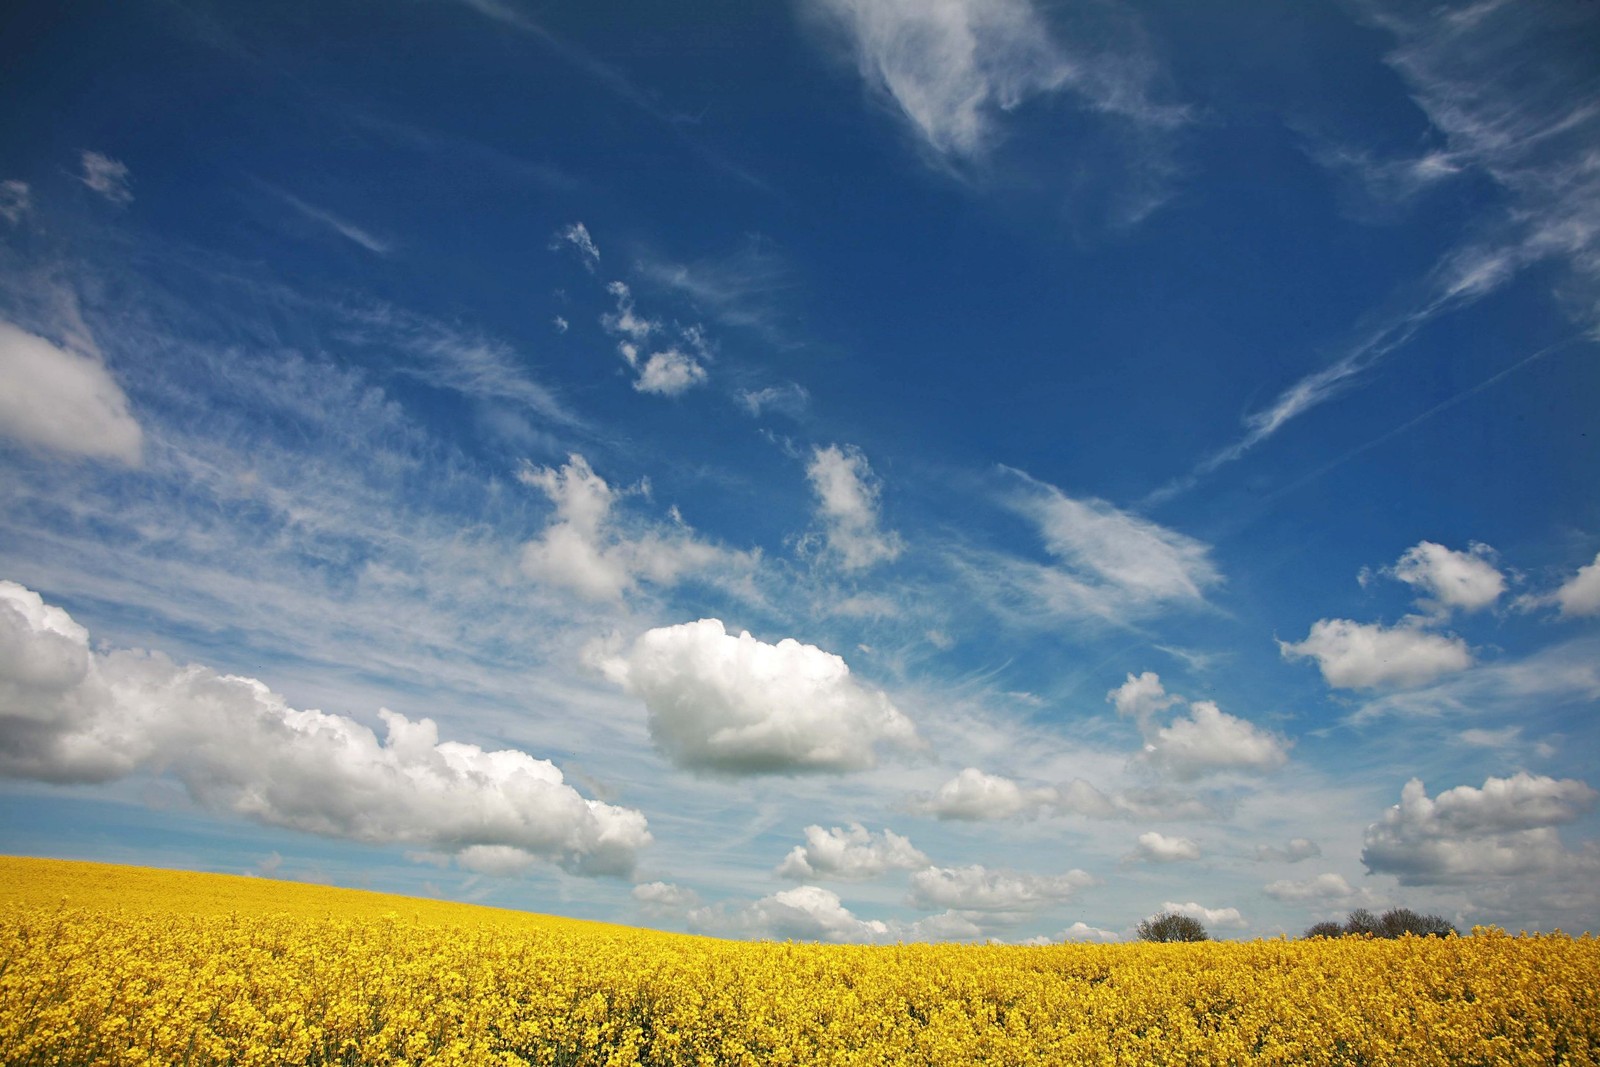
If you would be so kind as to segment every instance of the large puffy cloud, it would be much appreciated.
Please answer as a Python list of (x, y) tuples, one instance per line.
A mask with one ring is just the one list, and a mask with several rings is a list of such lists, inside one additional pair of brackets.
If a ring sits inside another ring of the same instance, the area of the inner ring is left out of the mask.
[(876, 745), (921, 747), (915, 727), (882, 692), (858, 683), (841, 657), (790, 638), (769, 645), (744, 632), (734, 637), (718, 619), (705, 620), (653, 629), (640, 636), (624, 654), (597, 658), (597, 664), (608, 677), (642, 699), (648, 712), (650, 733), (657, 747), (675, 763), (691, 769), (730, 773), (844, 772), (869, 768), (877, 763)]
[(138, 770), (174, 774), (202, 807), (311, 833), (378, 843), (410, 843), (454, 853), (463, 866), (504, 874), (537, 856), (583, 874), (625, 874), (651, 838), (641, 812), (581, 797), (550, 762), (516, 750), (487, 751), (475, 745), (440, 740), (436, 724), (380, 709), (385, 738), (349, 717), (292, 708), (256, 679), (220, 674), (203, 666), (176, 664), (158, 652), (92, 652), (86, 631), (61, 610), (19, 584), (0, 581), (0, 774), (53, 781), (107, 781)]
[(1434, 604), (1445, 609), (1480, 610), (1493, 604), (1506, 589), (1505, 578), (1489, 560), (1493, 550), (1484, 545), (1472, 544), (1470, 552), (1460, 552), (1430, 541), (1423, 541), (1406, 551), (1388, 573), (1422, 592)]
[(684, 523), (650, 525), (636, 531), (622, 530), (614, 510), (620, 494), (595, 472), (583, 456), (573, 453), (561, 468), (523, 467), (518, 480), (545, 493), (555, 505), (555, 516), (540, 536), (524, 545), (520, 564), (524, 573), (537, 581), (570, 589), (589, 600), (614, 601), (635, 590), (641, 581), (668, 586), (691, 574), (703, 574), (715, 568), (730, 573), (748, 572), (754, 565), (754, 557), (701, 541)]
[(881, 529), (879, 513), (880, 484), (863, 454), (852, 445), (814, 448), (806, 473), (817, 500), (818, 513), (823, 525), (823, 533), (830, 556), (845, 570), (860, 570), (898, 558), (903, 546), (899, 534)]
[(1574, 576), (1563, 584), (1550, 597), (1559, 606), (1561, 617), (1568, 618), (1600, 614), (1600, 553), (1593, 562), (1580, 568)]
[(9, 323), (0, 320), (0, 433), (25, 443), (63, 453), (138, 465), (142, 459), (143, 433), (131, 413), (128, 397), (101, 362), (93, 356), (64, 348)]
[(1202, 856), (1198, 844), (1191, 839), (1183, 837), (1169, 837), (1153, 830), (1139, 835), (1135, 849), (1126, 859), (1155, 863), (1168, 863), (1197, 860)]
[(1259, 773), (1275, 769), (1286, 763), (1288, 742), (1242, 719), (1222, 712), (1213, 701), (1191, 701), (1188, 712), (1161, 726), (1156, 716), (1182, 700), (1167, 693), (1157, 674), (1148, 671), (1136, 676), (1130, 672), (1123, 684), (1107, 693), (1107, 700), (1115, 705), (1120, 715), (1134, 718), (1145, 741), (1141, 760), (1184, 782), (1211, 774), (1230, 771)]
[(1188, 781), (1210, 774), (1230, 771), (1257, 773), (1273, 770), (1287, 762), (1287, 742), (1244, 720), (1223, 712), (1211, 700), (1191, 703), (1188, 715), (1176, 718), (1169, 725), (1156, 729), (1141, 755), (1154, 765), (1180, 780)]
[(911, 901), (915, 906), (926, 909), (945, 908), (960, 912), (1022, 913), (1069, 900), (1078, 890), (1097, 884), (1097, 879), (1082, 870), (1074, 869), (1059, 875), (1040, 875), (1024, 872), (990, 869), (978, 864), (955, 868), (929, 867), (911, 876)]
[(1487, 777), (1483, 787), (1458, 786), (1430, 799), (1421, 780), (1413, 778), (1403, 787), (1400, 801), (1365, 831), (1362, 861), (1371, 872), (1393, 874), (1405, 885), (1435, 884), (1569, 871), (1579, 867), (1600, 871), (1600, 857), (1591, 849), (1580, 854), (1567, 851), (1554, 827), (1573, 821), (1592, 809), (1599, 794), (1582, 781), (1518, 773), (1508, 778)]
[(1059, 791), (1050, 787), (1026, 788), (1010, 779), (969, 767), (941, 785), (933, 794), (916, 797), (911, 803), (912, 810), (944, 820), (980, 821), (1002, 819), (1047, 809), (1059, 801)]
[(913, 846), (909, 840), (887, 829), (875, 835), (858, 823), (846, 828), (834, 827), (829, 830), (815, 824), (805, 828), (805, 844), (795, 846), (776, 870), (781, 875), (801, 882), (817, 878), (862, 879), (872, 878), (892, 870), (913, 870), (928, 866), (928, 857)]
[(1473, 657), (1465, 642), (1457, 636), (1433, 633), (1409, 625), (1387, 628), (1379, 624), (1362, 624), (1346, 619), (1322, 619), (1313, 624), (1307, 637), (1298, 643), (1279, 642), (1280, 651), (1286, 659), (1307, 658), (1315, 660), (1327, 684), (1337, 688), (1373, 688), (1389, 686), (1420, 686), (1448, 673), (1464, 670), (1473, 665)]

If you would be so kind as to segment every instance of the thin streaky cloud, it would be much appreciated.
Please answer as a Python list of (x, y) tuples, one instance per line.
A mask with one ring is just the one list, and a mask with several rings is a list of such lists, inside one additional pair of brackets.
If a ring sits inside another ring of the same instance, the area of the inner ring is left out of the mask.
[(513, 28), (535, 39), (565, 62), (583, 73), (615, 96), (661, 123), (713, 167), (746, 184), (769, 193), (773, 191), (769, 183), (688, 135), (684, 128), (688, 117), (663, 107), (616, 68), (552, 32), (513, 5), (502, 0), (456, 0), (462, 5), (487, 18)]
[(319, 224), (372, 253), (379, 255), (388, 255), (393, 249), (392, 242), (376, 236), (370, 232), (326, 210), (311, 204), (282, 189), (263, 182), (262, 186), (283, 202), (307, 218)]

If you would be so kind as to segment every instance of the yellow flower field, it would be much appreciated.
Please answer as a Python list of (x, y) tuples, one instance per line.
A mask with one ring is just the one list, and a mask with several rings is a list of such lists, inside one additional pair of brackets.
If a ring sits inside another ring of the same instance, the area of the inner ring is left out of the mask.
[(729, 942), (460, 905), (263, 880), (0, 857), (0, 1064), (28, 1064), (967, 1064), (1594, 1064), (1600, 1061), (1600, 943), (1587, 936), (1511, 936), (1482, 930), (1467, 938), (1132, 945), (854, 947)]

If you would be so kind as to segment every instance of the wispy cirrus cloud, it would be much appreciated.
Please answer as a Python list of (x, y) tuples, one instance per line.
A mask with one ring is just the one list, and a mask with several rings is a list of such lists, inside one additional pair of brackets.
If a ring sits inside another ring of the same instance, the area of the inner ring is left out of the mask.
[(380, 237), (371, 232), (324, 208), (314, 205), (283, 189), (261, 181), (260, 186), (305, 218), (370, 252), (377, 255), (387, 255), (395, 248), (393, 240)]
[(997, 139), (1000, 116), (1033, 98), (1068, 92), (1091, 109), (1138, 123), (1169, 127), (1185, 121), (1185, 109), (1155, 102), (1150, 94), (1151, 66), (1146, 55), (1083, 51), (1059, 40), (1031, 0), (955, 0), (937, 5), (910, 0), (810, 0), (810, 11), (842, 32), (854, 54), (863, 79), (894, 106), (936, 155), (970, 160), (982, 157)]

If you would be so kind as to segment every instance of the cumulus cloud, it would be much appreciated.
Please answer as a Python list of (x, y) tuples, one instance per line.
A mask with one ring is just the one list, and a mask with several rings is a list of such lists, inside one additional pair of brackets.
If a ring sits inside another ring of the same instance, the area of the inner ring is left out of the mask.
[[(622, 338), (618, 345), (619, 352), (636, 376), (633, 385), (635, 391), (666, 396), (676, 396), (707, 380), (708, 374), (702, 362), (674, 345), (645, 356), (640, 346), (661, 329), (661, 323), (638, 314), (629, 286), (614, 280), (607, 289), (618, 300), (616, 312), (602, 315), (601, 324), (607, 331)], [(704, 356), (709, 357), (709, 348), (700, 327), (689, 327), (678, 332)]]
[(634, 383), (634, 390), (641, 392), (667, 396), (675, 396), (706, 380), (707, 373), (704, 367), (693, 357), (674, 347), (653, 353), (645, 360)]
[(1494, 551), (1484, 544), (1472, 543), (1469, 552), (1456, 551), (1430, 541), (1422, 541), (1406, 551), (1387, 574), (1414, 587), (1426, 597), (1425, 605), (1448, 611), (1452, 609), (1477, 611), (1492, 605), (1506, 589), (1506, 579), (1491, 562)]
[(1188, 781), (1213, 773), (1231, 771), (1259, 773), (1274, 770), (1287, 762), (1288, 742), (1241, 719), (1223, 712), (1211, 700), (1190, 703), (1189, 714), (1175, 719), (1168, 725), (1157, 729), (1145, 745), (1142, 757), (1177, 779)]
[(1223, 712), (1213, 701), (1190, 702), (1188, 714), (1179, 716), (1162, 726), (1156, 717), (1182, 699), (1167, 693), (1157, 674), (1148, 671), (1136, 676), (1129, 672), (1125, 683), (1107, 693), (1107, 700), (1115, 705), (1120, 715), (1134, 719), (1145, 741), (1139, 759), (1184, 782), (1210, 774), (1228, 771), (1263, 772), (1282, 766), (1287, 760), (1288, 742), (1241, 719)]
[(1199, 845), (1191, 839), (1183, 837), (1170, 837), (1154, 831), (1139, 834), (1135, 850), (1125, 858), (1131, 861), (1140, 861), (1154, 863), (1168, 863), (1199, 860), (1201, 856)]
[(758, 773), (844, 772), (874, 767), (879, 744), (909, 749), (922, 746), (913, 725), (882, 692), (856, 681), (842, 657), (789, 638), (768, 645), (745, 632), (732, 636), (717, 619), (647, 630), (624, 654), (598, 658), (596, 664), (608, 677), (645, 702), (654, 743), (671, 761), (689, 769), (737, 774)]
[(27, 444), (67, 454), (117, 461), (134, 467), (142, 462), (143, 432), (131, 413), (129, 399), (103, 364), (95, 356), (64, 348), (5, 321), (0, 321), (0, 433)]
[(1243, 928), (1246, 924), (1237, 908), (1209, 908), (1195, 902), (1177, 903), (1168, 901), (1163, 904), (1162, 913), (1175, 913), (1188, 916), (1198, 920), (1209, 928)]
[(600, 264), (600, 252), (584, 223), (580, 221), (576, 221), (560, 231), (551, 247), (553, 251), (564, 243), (576, 249), (586, 269), (593, 274)]
[(635, 302), (629, 287), (621, 281), (612, 281), (606, 289), (617, 301), (616, 312), (603, 314), (601, 320), (602, 326), (609, 332), (624, 336), (636, 342), (642, 342), (660, 327), (659, 323), (642, 316), (636, 311)]
[(129, 169), (125, 164), (100, 153), (86, 150), (81, 153), (82, 172), (80, 179), (87, 187), (114, 203), (124, 204), (132, 201), (133, 196), (129, 188)]
[(7, 180), (0, 183), (0, 218), (4, 218), (8, 224), (17, 225), (32, 209), (31, 187), (25, 182), (17, 180)]
[(1379, 624), (1362, 624), (1346, 619), (1322, 619), (1313, 624), (1306, 638), (1298, 643), (1277, 642), (1284, 659), (1315, 659), (1327, 684), (1336, 688), (1410, 687), (1423, 685), (1445, 674), (1464, 670), (1473, 665), (1473, 657), (1465, 642), (1457, 636), (1436, 634), (1410, 624), (1387, 628)]
[(684, 523), (644, 525), (636, 530), (624, 530), (615, 513), (620, 493), (594, 472), (584, 456), (574, 453), (560, 469), (526, 466), (517, 473), (520, 482), (543, 491), (555, 505), (555, 516), (540, 536), (522, 546), (521, 571), (536, 581), (567, 588), (593, 601), (618, 601), (643, 581), (666, 587), (689, 575), (715, 569), (747, 573), (754, 565), (754, 557), (701, 541)]
[(1137, 676), (1130, 672), (1123, 684), (1107, 693), (1107, 701), (1113, 703), (1119, 715), (1133, 719), (1143, 728), (1160, 712), (1181, 700), (1168, 694), (1156, 673), (1146, 671)]
[(700, 903), (700, 896), (691, 889), (661, 881), (654, 881), (637, 885), (632, 890), (632, 898), (639, 902), (649, 911), (661, 913), (673, 913), (698, 907)]
[(1070, 91), (1080, 96), (1090, 108), (1149, 124), (1170, 125), (1182, 120), (1182, 110), (1155, 106), (1147, 98), (1148, 64), (1139, 57), (1107, 54), (1069, 56), (1053, 38), (1031, 0), (949, 0), (937, 4), (915, 0), (812, 0), (811, 8), (845, 35), (853, 50), (863, 80), (892, 105), (937, 155), (970, 159), (982, 157), (995, 141), (997, 117), (1035, 97)]
[(913, 846), (909, 840), (887, 829), (875, 834), (857, 822), (846, 828), (834, 827), (828, 830), (816, 824), (804, 828), (805, 844), (795, 846), (776, 870), (781, 876), (799, 881), (830, 877), (849, 880), (873, 878), (892, 870), (915, 870), (929, 865), (928, 857)]
[(1266, 894), (1276, 899), (1287, 902), (1326, 904), (1335, 904), (1367, 897), (1366, 891), (1351, 886), (1344, 877), (1336, 873), (1326, 873), (1302, 880), (1277, 880), (1263, 887)]
[(1574, 618), (1600, 614), (1600, 554), (1596, 554), (1595, 560), (1581, 568), (1549, 596), (1538, 601), (1544, 603), (1552, 603), (1558, 607), (1561, 618)]
[(880, 529), (879, 506), (881, 485), (860, 450), (851, 445), (814, 448), (806, 473), (817, 501), (829, 555), (845, 570), (861, 570), (897, 558), (904, 547), (898, 534)]
[(1023, 913), (1068, 900), (1081, 889), (1097, 884), (1097, 879), (1082, 870), (1074, 869), (1058, 875), (1039, 875), (1026, 872), (990, 869), (978, 864), (954, 868), (931, 866), (912, 875), (910, 881), (912, 905), (928, 910), (943, 908), (963, 912)]
[(909, 805), (913, 811), (934, 816), (942, 820), (984, 821), (1002, 819), (1046, 810), (1060, 800), (1058, 791), (1050, 787), (1025, 788), (1013, 780), (969, 767), (939, 787), (933, 794), (914, 797)]
[(982, 936), (982, 929), (968, 918), (948, 912), (911, 923), (860, 919), (849, 910), (834, 891), (808, 885), (784, 890), (737, 908), (724, 905), (694, 909), (687, 914), (691, 927), (707, 933), (758, 938), (777, 938), (844, 943), (880, 943), (904, 941), (976, 940)]
[(1257, 848), (1255, 855), (1256, 861), (1267, 862), (1298, 863), (1310, 858), (1319, 857), (1322, 853), (1319, 845), (1309, 839), (1302, 837), (1296, 837), (1287, 842), (1286, 846), (1282, 848), (1276, 846), (1264, 845)]
[(1404, 886), (1473, 881), (1477, 879), (1565, 872), (1581, 867), (1600, 871), (1600, 858), (1591, 845), (1584, 853), (1569, 852), (1561, 842), (1554, 827), (1577, 819), (1592, 809), (1599, 794), (1582, 781), (1518, 773), (1508, 778), (1487, 777), (1483, 787), (1458, 786), (1430, 799), (1421, 780), (1413, 778), (1403, 787), (1400, 801), (1365, 831), (1362, 859), (1370, 872), (1394, 874)]
[(1077, 921), (1057, 935), (1056, 940), (1072, 943), (1114, 943), (1121, 940), (1121, 935), (1114, 931), (1093, 927), (1081, 921)]
[(18, 584), (0, 581), (0, 774), (56, 782), (104, 782), (140, 771), (177, 776), (199, 806), (305, 832), (369, 842), (414, 844), (447, 852), (464, 866), (503, 874), (535, 856), (580, 874), (625, 874), (651, 838), (641, 812), (581, 797), (552, 763), (517, 750), (487, 751), (475, 745), (440, 740), (435, 722), (380, 709), (385, 737), (349, 717), (290, 707), (257, 679), (219, 674), (201, 665), (178, 665), (155, 651), (92, 652), (86, 631), (65, 612)]

